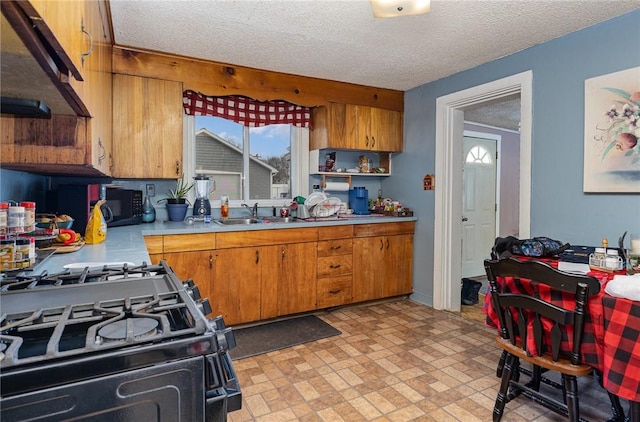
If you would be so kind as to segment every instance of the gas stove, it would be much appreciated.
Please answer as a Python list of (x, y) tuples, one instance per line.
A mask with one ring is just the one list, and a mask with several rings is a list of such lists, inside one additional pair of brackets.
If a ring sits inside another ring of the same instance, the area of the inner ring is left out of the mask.
[[(226, 420), (226, 412), (241, 408), (241, 393), (228, 351), (235, 346), (234, 336), (221, 317), (210, 319), (205, 317), (211, 310), (207, 300), (201, 298), (193, 280), (181, 281), (166, 262), (156, 265), (105, 267), (99, 269), (20, 277), (3, 278), (0, 290), (0, 402), (5, 420), (31, 420), (50, 414), (49, 405), (59, 406), (60, 413), (54, 413), (50, 420), (82, 419), (90, 416), (95, 420)], [(46, 410), (34, 404), (48, 402)], [(97, 396), (87, 391), (101, 391)]]

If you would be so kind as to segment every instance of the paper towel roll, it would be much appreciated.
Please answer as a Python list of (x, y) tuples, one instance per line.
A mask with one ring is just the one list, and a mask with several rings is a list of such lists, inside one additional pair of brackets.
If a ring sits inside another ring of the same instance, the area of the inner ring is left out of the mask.
[(325, 186), (325, 190), (330, 191), (349, 191), (350, 185), (348, 182), (326, 182)]

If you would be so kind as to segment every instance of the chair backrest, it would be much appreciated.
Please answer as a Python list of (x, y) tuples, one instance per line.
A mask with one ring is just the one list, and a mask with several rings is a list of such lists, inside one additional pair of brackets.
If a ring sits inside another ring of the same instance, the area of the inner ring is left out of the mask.
[[(520, 339), (521, 347), (531, 355), (550, 354), (555, 362), (559, 359), (563, 337), (572, 336), (571, 352), (568, 357), (574, 365), (580, 364), (580, 349), (585, 319), (585, 304), (589, 296), (597, 294), (600, 290), (600, 283), (596, 278), (584, 275), (566, 273), (553, 268), (547, 264), (533, 260), (520, 261), (513, 258), (506, 258), (498, 260), (485, 260), (484, 264), (489, 283), (492, 308), (499, 318), (499, 331), (502, 338), (507, 339), (515, 346)], [(542, 290), (544, 298), (539, 297)]]

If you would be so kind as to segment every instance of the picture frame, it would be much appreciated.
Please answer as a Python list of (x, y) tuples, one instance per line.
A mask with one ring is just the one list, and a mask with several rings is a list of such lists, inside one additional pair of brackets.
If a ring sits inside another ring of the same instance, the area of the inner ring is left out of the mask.
[(640, 66), (592, 78), (585, 80), (584, 167), (583, 192), (607, 192), (612, 193), (625, 192), (640, 193)]

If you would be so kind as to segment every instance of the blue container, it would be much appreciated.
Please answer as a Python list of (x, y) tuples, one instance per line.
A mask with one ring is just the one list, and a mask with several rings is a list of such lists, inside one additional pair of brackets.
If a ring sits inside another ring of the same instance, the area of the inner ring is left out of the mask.
[(349, 191), (349, 204), (350, 208), (354, 210), (354, 214), (359, 215), (369, 215), (370, 213), (368, 206), (368, 190), (364, 187), (355, 187)]

